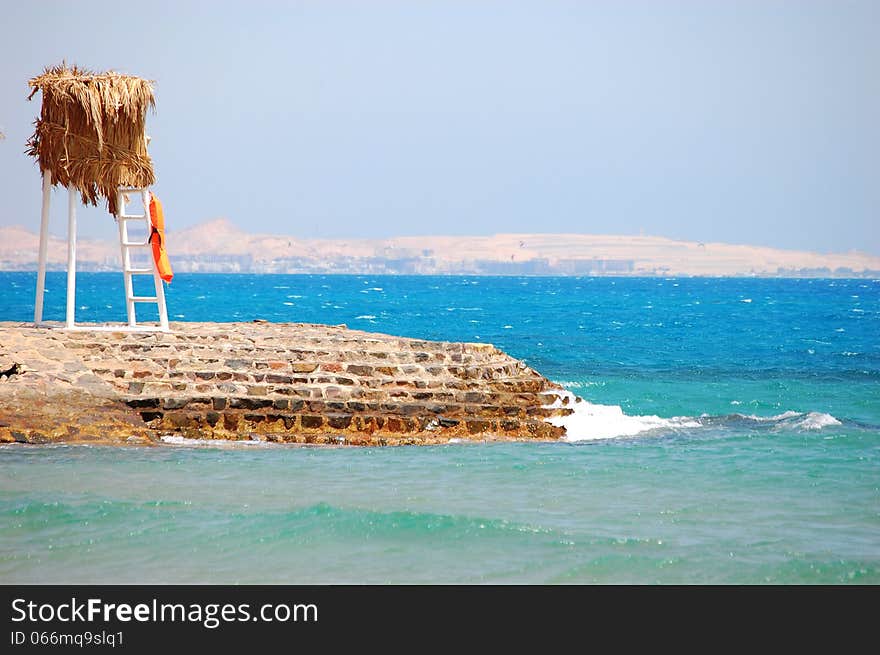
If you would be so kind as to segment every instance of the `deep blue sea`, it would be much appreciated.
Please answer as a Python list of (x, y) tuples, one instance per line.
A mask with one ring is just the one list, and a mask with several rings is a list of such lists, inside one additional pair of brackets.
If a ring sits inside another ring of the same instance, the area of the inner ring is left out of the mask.
[[(317, 322), (419, 338), (491, 342), (586, 400), (570, 426), (568, 443), (458, 444), (437, 447), (359, 448), (173, 445), (158, 448), (14, 445), (0, 448), (0, 582), (353, 583), (879, 583), (880, 579), (880, 280), (838, 280), (221, 275), (179, 275), (166, 290), (171, 320)], [(125, 318), (121, 274), (78, 275), (77, 321), (121, 321)], [(35, 273), (0, 273), (0, 320), (32, 320)], [(64, 274), (50, 273), (45, 318), (62, 321), (65, 301)]]

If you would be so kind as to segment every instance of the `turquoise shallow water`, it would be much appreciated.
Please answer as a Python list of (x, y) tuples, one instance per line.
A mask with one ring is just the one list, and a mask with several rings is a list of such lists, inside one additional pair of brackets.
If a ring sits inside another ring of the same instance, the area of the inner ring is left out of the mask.
[[(880, 583), (880, 282), (869, 280), (462, 278), (191, 275), (178, 277), (169, 289), (170, 312), (180, 320), (296, 320), (335, 323), (408, 336), (493, 342), (559, 382), (603, 412), (618, 411), (625, 422), (649, 415), (684, 418), (629, 437), (589, 439), (596, 423), (582, 424), (578, 443), (461, 445), (423, 448), (331, 449), (274, 446), (126, 448), (8, 446), (0, 449), (0, 582), (271, 582), (782, 583)], [(80, 320), (120, 320), (122, 290), (116, 275), (80, 275)], [(0, 274), (0, 320), (27, 320), (32, 310), (33, 274)], [(47, 318), (60, 318), (64, 305), (62, 276), (52, 275)]]

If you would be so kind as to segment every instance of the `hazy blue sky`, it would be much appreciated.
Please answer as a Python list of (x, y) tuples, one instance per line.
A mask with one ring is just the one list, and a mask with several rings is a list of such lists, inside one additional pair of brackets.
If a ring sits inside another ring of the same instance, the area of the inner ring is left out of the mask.
[[(346, 237), (513, 232), (643, 233), (671, 237), (829, 251), (861, 250), (880, 255), (880, 1), (760, 1), (450, 2), (115, 2), (42, 0), (0, 3), (0, 128), (8, 137), (0, 143), (0, 224), (39, 225), (40, 182), (37, 168), (23, 153), (40, 101), (26, 102), (28, 78), (63, 60), (97, 70), (113, 69), (156, 80), (157, 112), (147, 118), (160, 195), (171, 230), (225, 215), (245, 229), (307, 237)], [(114, 236), (113, 222), (94, 211), (82, 213), (81, 234)], [(64, 195), (55, 192), (52, 232), (65, 233)]]

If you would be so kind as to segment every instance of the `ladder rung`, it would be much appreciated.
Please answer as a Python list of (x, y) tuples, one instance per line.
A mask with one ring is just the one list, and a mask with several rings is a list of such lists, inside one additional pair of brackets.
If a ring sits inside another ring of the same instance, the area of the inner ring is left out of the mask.
[(128, 269), (123, 272), (131, 274), (153, 274), (153, 268), (131, 268), (133, 269)]
[(158, 297), (152, 297), (134, 296), (129, 298), (130, 301), (137, 302), (158, 302)]
[(121, 214), (116, 217), (123, 220), (144, 220), (149, 217), (145, 215), (135, 215)]
[(135, 242), (125, 241), (120, 244), (124, 247), (144, 247), (152, 245), (149, 241), (143, 242)]

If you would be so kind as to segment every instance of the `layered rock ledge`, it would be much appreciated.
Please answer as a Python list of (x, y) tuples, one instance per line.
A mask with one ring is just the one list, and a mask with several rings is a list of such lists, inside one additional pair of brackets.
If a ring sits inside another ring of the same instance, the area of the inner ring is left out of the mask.
[[(256, 322), (248, 323), (173, 323), (171, 333), (110, 331), (105, 329), (64, 330), (60, 324), (36, 328), (29, 324), (0, 322), (0, 441), (39, 443), (78, 441), (155, 443), (168, 434), (200, 439), (257, 440), (309, 444), (385, 445), (446, 443), (451, 439), (490, 440), (558, 440), (565, 432), (543, 419), (570, 414), (562, 388), (490, 344), (436, 342), (351, 330), (343, 326)], [(563, 407), (546, 408), (560, 398)]]

